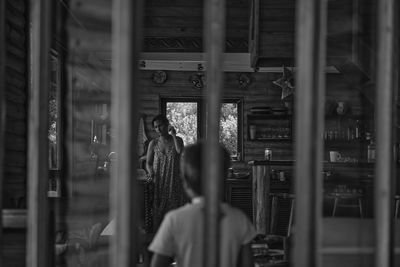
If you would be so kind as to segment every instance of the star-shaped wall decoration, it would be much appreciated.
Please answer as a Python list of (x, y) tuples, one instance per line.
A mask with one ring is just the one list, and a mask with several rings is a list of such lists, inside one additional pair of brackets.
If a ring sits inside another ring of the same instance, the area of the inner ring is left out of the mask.
[(274, 84), (282, 88), (282, 95), (281, 99), (283, 99), (287, 97), (292, 94), (293, 94), (294, 90), (294, 76), (292, 71), (287, 68), (283, 66), (283, 69), (282, 76), (278, 79), (272, 82)]

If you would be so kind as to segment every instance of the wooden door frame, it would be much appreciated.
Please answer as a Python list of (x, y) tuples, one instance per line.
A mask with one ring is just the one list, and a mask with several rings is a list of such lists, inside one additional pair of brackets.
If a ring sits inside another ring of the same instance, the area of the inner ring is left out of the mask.
[(52, 4), (52, 0), (30, 1), (31, 42), (30, 45), (30, 62), (31, 68), (30, 77), (31, 85), (30, 90), (28, 120), (29, 124), (28, 129), (28, 163), (27, 174), (28, 194), (27, 201), (28, 205), (27, 226), (27, 250), (26, 265), (29, 267), (46, 267), (50, 265), (50, 256), (49, 215), (47, 193), (48, 181), (48, 95), (50, 80), (49, 76), (50, 72), (50, 52), (52, 37), (51, 24)]
[(112, 24), (113, 42), (113, 58), (112, 85), (113, 93), (111, 97), (111, 107), (112, 127), (116, 132), (116, 138), (112, 142), (112, 148), (117, 150), (118, 159), (111, 175), (111, 203), (112, 217), (116, 220), (115, 234), (112, 239), (111, 248), (110, 266), (119, 266), (123, 267), (136, 266), (137, 254), (139, 242), (138, 226), (139, 210), (136, 191), (138, 187), (136, 179), (138, 162), (132, 159), (138, 158), (136, 151), (137, 145), (138, 125), (139, 87), (138, 83), (139, 75), (139, 69), (135, 63), (138, 60), (142, 37), (141, 33), (143, 1), (113, 0)]
[[(0, 49), (0, 147), (3, 149), (0, 149), (0, 192), (3, 196), (3, 185), (5, 169), (4, 158), (5, 131), (6, 113), (6, 105), (5, 96), (6, 84), (5, 77), (6, 55), (6, 49)], [(6, 6), (6, 1), (1, 1), (0, 4), (0, 46), (4, 48), (6, 47), (6, 32), (5, 28), (6, 20), (6, 14), (5, 10)], [(0, 198), (0, 208), (2, 213), (0, 213), (1, 217), (0, 224), (0, 240), (2, 240), (3, 217), (3, 207), (2, 198)]]

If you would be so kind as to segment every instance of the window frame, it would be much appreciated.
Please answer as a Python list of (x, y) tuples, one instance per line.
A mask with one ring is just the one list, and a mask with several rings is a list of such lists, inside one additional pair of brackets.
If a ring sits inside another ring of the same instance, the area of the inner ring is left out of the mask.
[[(202, 96), (194, 96), (178, 97), (164, 96), (160, 96), (160, 113), (166, 116), (166, 106), (168, 102), (192, 102), (197, 103), (197, 120), (198, 124), (197, 129), (197, 140), (204, 138), (205, 128), (207, 125), (206, 113), (205, 112), (207, 107), (204, 101)], [(238, 124), (237, 153), (239, 153), (235, 156), (231, 156), (232, 160), (237, 161), (241, 161), (243, 158), (243, 151), (244, 153), (243, 144), (243, 98), (237, 97), (232, 97), (228, 98), (223, 98), (220, 104), (229, 103), (236, 103), (238, 111)], [(239, 158), (237, 155), (240, 155)]]
[(168, 102), (188, 102), (197, 103), (197, 140), (201, 139), (203, 134), (201, 130), (203, 124), (202, 120), (202, 116), (200, 114), (202, 110), (201, 106), (203, 105), (203, 101), (201, 97), (169, 97), (161, 96), (160, 99), (159, 104), (160, 102), (160, 108), (161, 112), (159, 112), (165, 116), (166, 116), (166, 107)]

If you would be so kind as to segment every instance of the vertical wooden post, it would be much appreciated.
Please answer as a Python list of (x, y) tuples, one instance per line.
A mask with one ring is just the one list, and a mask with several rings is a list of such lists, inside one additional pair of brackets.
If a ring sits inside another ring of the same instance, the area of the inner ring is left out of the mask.
[[(5, 22), (6, 18), (5, 13), (5, 1), (1, 1), (0, 4), (0, 46), (3, 49), (0, 49), (0, 149), (0, 193), (2, 196), (3, 190), (4, 163), (4, 152), (5, 148), (4, 144), (5, 130), (6, 108), (5, 93), (6, 84), (5, 80), (6, 50), (6, 39)], [(1, 211), (0, 224), (0, 240), (2, 240), (2, 227), (3, 215)], [(0, 266), (2, 265), (3, 253), (0, 249)], [(0, 210), (2, 211), (3, 208), (2, 203), (2, 198), (0, 198)]]
[(270, 178), (271, 166), (252, 162), (252, 175), (253, 209), (253, 223), (256, 229), (257, 233), (262, 234), (269, 234), (270, 232), (270, 203), (269, 199), (270, 185), (271, 176)]
[(324, 74), (326, 51), (326, 1), (312, 0), (299, 0), (297, 4), (296, 31), (296, 61), (298, 69), (296, 73), (296, 137), (295, 154), (296, 162), (295, 166), (296, 174), (296, 204), (294, 234), (294, 249), (292, 262), (294, 266), (319, 266), (320, 258), (317, 252), (320, 246), (322, 211), (322, 178), (321, 180), (323, 144), (322, 134), (324, 125), (324, 114), (325, 78)]
[(28, 156), (27, 163), (28, 167), (27, 172), (28, 196), (27, 204), (28, 208), (27, 235), (27, 251), (26, 264), (30, 267), (44, 267), (49, 266), (49, 240), (48, 201), (47, 197), (48, 181), (48, 95), (50, 84), (49, 77), (50, 73), (50, 69), (49, 65), (50, 61), (51, 31), (51, 5), (53, 1), (49, 0), (42, 0), (40, 1), (30, 1), (31, 11), (31, 48), (30, 52), (31, 58), (30, 64), (31, 70), (31, 79), (30, 96), (28, 118), (29, 125), (28, 132)]
[(219, 266), (219, 205), (221, 190), (218, 180), (221, 179), (222, 157), (218, 149), (219, 139), (219, 123), (221, 103), (221, 97), (223, 85), (223, 74), (222, 72), (223, 54), (225, 46), (225, 0), (207, 0), (204, 11), (205, 31), (205, 44), (207, 55), (207, 114), (206, 153), (203, 153), (203, 166), (207, 166), (203, 175), (205, 197), (205, 226), (204, 259), (203, 266), (214, 267)]
[(376, 102), (375, 106), (377, 135), (375, 181), (375, 227), (376, 243), (375, 266), (387, 267), (392, 266), (393, 261), (392, 257), (393, 241), (393, 235), (392, 214), (391, 210), (393, 198), (392, 186), (393, 164), (392, 150), (393, 144), (393, 117), (392, 113), (394, 92), (393, 83), (394, 74), (393, 71), (395, 57), (394, 48), (394, 15), (395, 7), (394, 0), (380, 0), (378, 3), (378, 27), (377, 31), (378, 35), (377, 74), (376, 91)]
[(142, 1), (120, 0), (114, 0), (112, 21), (113, 27), (113, 49), (112, 53), (113, 57), (111, 103), (112, 130), (116, 133), (112, 141), (112, 149), (117, 152), (117, 163), (112, 169), (111, 184), (111, 208), (116, 227), (112, 242), (110, 262), (110, 266), (116, 266), (125, 267), (136, 266), (138, 246), (138, 223), (139, 213), (136, 175), (137, 171), (137, 156), (138, 112), (139, 101), (138, 100), (139, 92), (137, 84), (139, 72), (137, 64), (141, 41), (141, 27)]

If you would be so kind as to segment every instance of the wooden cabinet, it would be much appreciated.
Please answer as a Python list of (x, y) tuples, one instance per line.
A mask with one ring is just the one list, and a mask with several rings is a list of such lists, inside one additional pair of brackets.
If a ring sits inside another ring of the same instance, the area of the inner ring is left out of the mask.
[(250, 25), (250, 35), (249, 46), (251, 57), (251, 63), (252, 67), (267, 66), (293, 66), (294, 62), (295, 20), (295, 1), (289, 0), (252, 0), (251, 4)]
[(290, 141), (292, 138), (292, 116), (290, 115), (259, 114), (248, 114), (247, 117), (248, 132), (247, 136), (250, 141)]
[[(250, 23), (249, 46), (251, 57), (251, 63), (252, 67), (261, 67), (294, 66), (295, 48), (295, 34), (296, 30), (295, 26), (296, 4), (296, 0), (251, 0)], [(328, 65), (336, 65), (343, 62), (347, 59), (351, 59), (352, 54), (358, 52), (353, 47), (355, 37), (357, 37), (357, 30), (353, 21), (357, 19), (358, 14), (355, 13), (357, 1), (339, 0), (334, 1), (328, 1), (327, 22), (327, 61)]]
[(242, 179), (228, 179), (226, 184), (225, 193), (226, 202), (233, 206), (238, 208), (242, 210), (248, 217), (252, 221), (253, 216), (252, 197), (252, 186), (250, 177)]
[[(293, 169), (294, 161), (290, 160), (273, 160), (271, 161), (252, 161), (248, 163), (252, 168), (252, 179), (253, 201), (253, 222), (257, 232), (263, 234), (267, 234), (271, 233), (271, 220), (272, 198), (273, 194), (281, 194), (279, 193), (288, 194), (294, 191), (292, 184), (294, 183), (293, 174)], [(278, 218), (280, 215), (280, 221), (289, 221), (290, 212), (286, 209), (281, 209), (282, 212), (278, 212)]]

